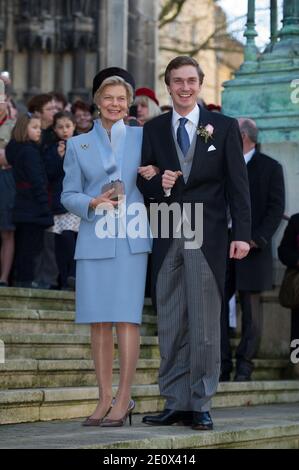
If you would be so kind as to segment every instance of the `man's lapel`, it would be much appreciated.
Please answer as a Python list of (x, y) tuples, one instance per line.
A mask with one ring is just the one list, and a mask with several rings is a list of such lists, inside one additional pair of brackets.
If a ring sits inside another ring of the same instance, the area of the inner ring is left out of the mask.
[[(199, 174), (201, 166), (205, 160), (207, 155), (207, 151), (210, 145), (212, 145), (212, 139), (208, 139), (206, 143), (204, 138), (197, 134), (197, 137), (195, 149), (192, 165), (189, 177), (186, 184), (188, 187), (192, 181), (194, 175)], [(197, 129), (204, 127), (208, 124), (214, 125), (212, 113), (208, 111), (204, 108), (200, 106), (200, 115), (198, 124)]]
[(165, 155), (165, 167), (170, 170), (175, 171), (181, 170), (180, 164), (172, 132), (172, 111), (165, 115), (165, 121), (161, 124), (160, 128), (162, 139), (161, 137), (162, 155)]

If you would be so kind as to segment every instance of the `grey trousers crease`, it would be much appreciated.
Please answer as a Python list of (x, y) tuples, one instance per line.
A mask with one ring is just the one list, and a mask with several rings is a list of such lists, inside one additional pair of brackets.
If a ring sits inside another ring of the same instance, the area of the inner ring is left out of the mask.
[(211, 399), (217, 390), (220, 371), (220, 326), (221, 296), (214, 276), (201, 250), (197, 249), (184, 249), (184, 239), (174, 239), (159, 272), (156, 289), (157, 296), (158, 333), (161, 361), (159, 376), (160, 393), (166, 399), (165, 408), (178, 410), (209, 411), (211, 404)]

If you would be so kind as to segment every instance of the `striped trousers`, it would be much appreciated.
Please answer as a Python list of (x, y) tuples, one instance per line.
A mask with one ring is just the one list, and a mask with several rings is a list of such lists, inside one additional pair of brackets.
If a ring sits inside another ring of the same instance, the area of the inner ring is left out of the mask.
[(220, 326), (221, 296), (213, 274), (201, 250), (184, 248), (184, 238), (174, 239), (158, 274), (156, 290), (157, 297), (158, 333), (161, 361), (159, 376), (160, 393), (166, 399), (165, 408), (184, 411), (209, 411), (212, 397), (217, 391), (220, 369)]

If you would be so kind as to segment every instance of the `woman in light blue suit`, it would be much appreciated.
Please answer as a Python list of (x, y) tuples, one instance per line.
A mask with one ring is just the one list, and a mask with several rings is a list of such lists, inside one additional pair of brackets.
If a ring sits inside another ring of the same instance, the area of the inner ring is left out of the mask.
[[(115, 218), (115, 207), (118, 202), (113, 200), (113, 189), (109, 191), (101, 190), (104, 185), (114, 180), (121, 180), (124, 184), (127, 210), (133, 203), (144, 209), (142, 196), (136, 186), (136, 177), (141, 158), (142, 128), (125, 126), (123, 120), (133, 99), (134, 80), (127, 71), (114, 67), (100, 71), (93, 80), (93, 92), (94, 100), (99, 109), (100, 119), (95, 121), (93, 129), (89, 132), (69, 139), (64, 164), (65, 175), (61, 200), (67, 210), (81, 217), (81, 222), (77, 242), (75, 256), (77, 263), (76, 288), (76, 322), (81, 323), (90, 323), (92, 350), (99, 390), (99, 403), (93, 415), (86, 420), (84, 426), (122, 426), (134, 408), (134, 402), (131, 398), (131, 388), (139, 355), (140, 334), (139, 329), (142, 314), (147, 261), (147, 256), (151, 249), (151, 240), (147, 233), (137, 237), (124, 230), (124, 211), (120, 209), (121, 217)], [(116, 397), (112, 402), (112, 381), (114, 344), (112, 328), (116, 323), (120, 369), (120, 381)], [(155, 174), (155, 167), (142, 167), (143, 176), (149, 178)], [(108, 202), (110, 210), (105, 212), (102, 208)], [(143, 221), (147, 225), (145, 209), (142, 215)], [(132, 215), (127, 217), (127, 228), (132, 219)], [(119, 208), (124, 209), (124, 201)]]

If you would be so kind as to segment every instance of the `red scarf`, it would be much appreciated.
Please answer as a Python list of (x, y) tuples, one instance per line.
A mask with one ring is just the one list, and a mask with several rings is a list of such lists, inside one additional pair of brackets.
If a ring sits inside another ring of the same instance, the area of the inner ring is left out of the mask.
[(8, 118), (8, 115), (7, 115), (2, 119), (4, 120), (0, 121), (0, 126), (1, 126), (5, 123)]

